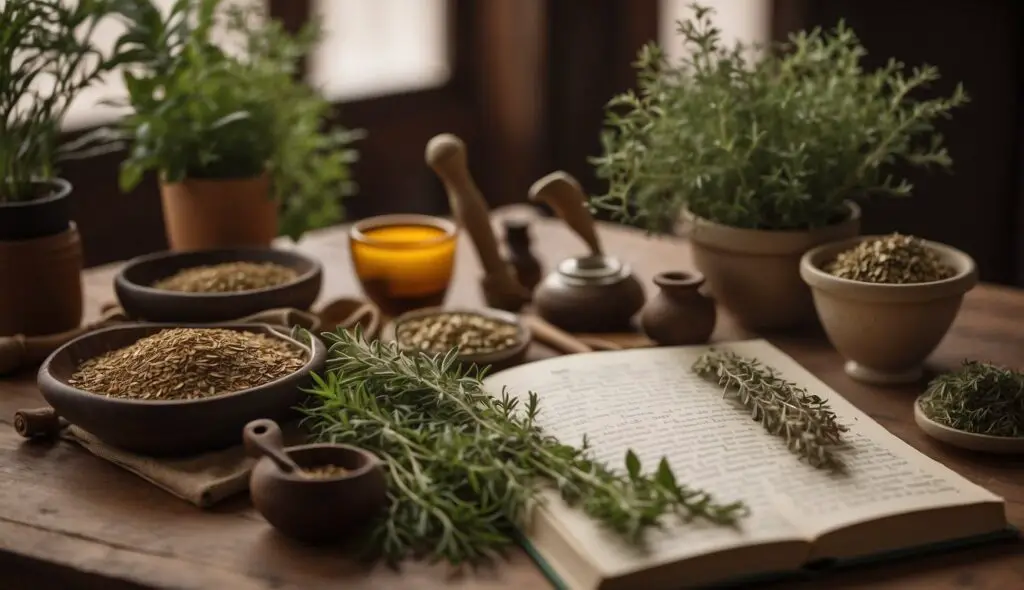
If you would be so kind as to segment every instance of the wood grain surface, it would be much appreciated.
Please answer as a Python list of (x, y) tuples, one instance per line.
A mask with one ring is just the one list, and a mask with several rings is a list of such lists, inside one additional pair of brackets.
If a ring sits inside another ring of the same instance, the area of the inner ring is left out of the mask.
[[(182, 502), (126, 472), (67, 444), (43, 444), (22, 442), (10, 425), (14, 411), (43, 404), (31, 373), (0, 381), (0, 522), (0, 590), (179, 588), (193, 590), (439, 589), (446, 588), (494, 588), (537, 589), (551, 587), (522, 551), (514, 551), (500, 568), (469, 573), (418, 563), (410, 563), (397, 572), (379, 566), (369, 571), (338, 554), (336, 550), (306, 548), (282, 539), (259, 517), (244, 495), (206, 512)], [(768, 338), (906, 442), (1007, 499), (1009, 519), (1024, 528), (1024, 458), (993, 458), (947, 448), (925, 437), (913, 423), (912, 402), (921, 387), (879, 388), (856, 383), (844, 375), (840, 358), (819, 333)], [(787, 588), (938, 590), (1010, 590), (1024, 587), (1024, 544), (1013, 542), (836, 573), (812, 582), (776, 585)], [(952, 330), (929, 361), (931, 370), (953, 369), (965, 356), (1024, 368), (1024, 292), (985, 285), (970, 293)], [(650, 279), (656, 272), (692, 266), (684, 241), (650, 238), (626, 228), (602, 226), (600, 230), (607, 251), (628, 260), (651, 292)], [(344, 227), (309, 235), (299, 246), (325, 262), (324, 299), (359, 293), (350, 265)], [(586, 247), (562, 225), (552, 219), (537, 219), (533, 226), (535, 252), (548, 269), (565, 256), (580, 254)], [(466, 239), (461, 239), (450, 304), (480, 306), (479, 267)], [(87, 321), (97, 317), (101, 305), (112, 300), (113, 267), (101, 267), (86, 273)], [(714, 335), (715, 341), (746, 337), (723, 315)], [(502, 209), (496, 216), (531, 215), (532, 209)], [(537, 359), (552, 353), (534, 345), (531, 355)]]

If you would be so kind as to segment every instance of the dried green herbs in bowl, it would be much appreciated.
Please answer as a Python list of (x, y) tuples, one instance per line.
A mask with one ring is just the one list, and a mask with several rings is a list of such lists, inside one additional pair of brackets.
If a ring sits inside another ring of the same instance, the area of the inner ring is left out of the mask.
[(305, 389), (311, 385), (310, 373), (323, 369), (327, 350), (321, 341), (305, 334), (289, 336), (266, 324), (216, 324), (200, 327), (186, 327), (176, 324), (125, 324), (88, 333), (58, 348), (41, 366), (37, 380), (44, 398), (60, 416), (108, 444), (134, 452), (152, 455), (186, 455), (239, 444), (245, 424), (260, 417), (287, 422), (306, 399)]
[(115, 289), (119, 302), (128, 315), (136, 319), (159, 322), (202, 323), (231, 321), (270, 309), (283, 308), (308, 309), (319, 295), (322, 283), (322, 266), (319, 261), (298, 251), (270, 248), (235, 248), (181, 252), (162, 252), (138, 257), (128, 262), (115, 277)]
[(424, 308), (401, 315), (393, 321), (386, 334), (396, 341), (400, 349), (406, 352), (423, 352), (429, 355), (444, 355), (458, 347), (457, 359), (460, 363), (488, 367), (493, 371), (512, 366), (522, 361), (525, 357), (532, 335), (516, 314), (495, 309), (460, 309)]

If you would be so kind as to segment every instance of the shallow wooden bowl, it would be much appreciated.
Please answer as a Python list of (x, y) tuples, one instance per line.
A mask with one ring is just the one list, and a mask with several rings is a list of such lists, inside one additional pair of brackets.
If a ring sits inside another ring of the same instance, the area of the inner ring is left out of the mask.
[[(204, 323), (230, 321), (270, 309), (283, 308), (309, 309), (320, 293), (322, 282), (322, 266), (319, 261), (296, 251), (270, 248), (235, 248), (181, 252), (163, 252), (141, 256), (131, 260), (115, 276), (115, 291), (122, 308), (134, 319), (157, 322), (192, 323)], [(225, 263), (230, 262), (271, 262), (293, 269), (299, 274), (295, 281), (282, 285), (249, 291), (229, 293), (188, 293), (152, 288), (153, 283), (188, 268)]]
[(307, 398), (303, 390), (311, 385), (310, 373), (323, 370), (327, 348), (316, 338), (307, 346), (267, 325), (255, 324), (215, 324), (208, 327), (261, 333), (290, 342), (307, 350), (309, 356), (305, 365), (295, 373), (261, 386), (202, 399), (147, 401), (109, 397), (81, 390), (68, 384), (68, 380), (83, 361), (126, 346), (162, 330), (182, 326), (175, 324), (125, 324), (88, 333), (60, 347), (43, 363), (38, 372), (38, 384), (44, 398), (60, 416), (109, 444), (129, 451), (151, 455), (186, 455), (224, 448), (241, 443), (241, 431), (248, 422), (262, 417), (285, 422), (297, 416), (295, 409)]
[(928, 417), (921, 408), (920, 403), (915, 400), (914, 409), (915, 422), (925, 433), (933, 438), (949, 445), (969, 450), (994, 454), (1024, 454), (1024, 437), (1007, 437), (986, 435), (971, 433), (956, 429), (937, 422)]
[(517, 365), (525, 359), (533, 335), (530, 330), (517, 314), (491, 308), (474, 309), (464, 308), (428, 307), (405, 313), (394, 319), (385, 330), (383, 335), (386, 340), (395, 340), (398, 330), (402, 323), (411, 320), (442, 313), (469, 313), (482, 315), (513, 324), (518, 328), (518, 343), (513, 347), (492, 353), (459, 355), (457, 359), (460, 364), (474, 364), (482, 368), (489, 366), (490, 373)]

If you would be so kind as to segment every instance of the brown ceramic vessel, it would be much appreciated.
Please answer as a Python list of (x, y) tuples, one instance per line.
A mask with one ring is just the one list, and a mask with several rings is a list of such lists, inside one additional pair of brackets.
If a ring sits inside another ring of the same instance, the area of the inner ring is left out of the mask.
[(160, 183), (161, 200), (167, 237), (171, 250), (181, 251), (223, 248), (269, 246), (278, 233), (278, 204), (271, 194), (269, 176), (264, 174), (258, 177), (241, 179), (189, 179), (176, 183)]
[(957, 315), (964, 295), (978, 283), (978, 275), (975, 263), (966, 253), (946, 245), (925, 241), (926, 246), (936, 251), (942, 260), (955, 270), (955, 276), (944, 280), (913, 284), (879, 284), (849, 280), (832, 275), (821, 269), (841, 252), (851, 249), (861, 242), (878, 236), (862, 236), (821, 246), (806, 253), (801, 260), (800, 271), (804, 281), (811, 287), (815, 307), (828, 338), (842, 356), (847, 359), (845, 370), (853, 378), (870, 383), (883, 384), (914, 382), (922, 377), (922, 364), (940, 343)]
[[(268, 248), (236, 248), (185, 252), (161, 252), (138, 257), (125, 264), (115, 277), (115, 291), (122, 307), (129, 316), (135, 319), (159, 322), (203, 323), (228, 321), (271, 309), (286, 308), (308, 310), (320, 294), (322, 283), (322, 266), (320, 262), (295, 250)], [(180, 292), (154, 288), (153, 283), (188, 268), (230, 262), (272, 262), (295, 270), (299, 276), (293, 281), (283, 285), (248, 291), (227, 293), (202, 293)]]
[(204, 326), (262, 333), (291, 343), (308, 351), (308, 360), (301, 369), (288, 376), (258, 387), (196, 400), (169, 400), (151, 401), (116, 398), (84, 391), (68, 384), (69, 379), (83, 361), (132, 344), (142, 338), (181, 324), (125, 324), (88, 333), (62, 346), (45, 360), (38, 372), (38, 384), (45, 400), (56, 410), (57, 414), (109, 444), (129, 451), (150, 455), (188, 455), (238, 445), (238, 434), (247, 423), (260, 417), (286, 421), (297, 416), (296, 408), (308, 397), (303, 390), (311, 385), (310, 372), (322, 371), (326, 357), (326, 347), (315, 337), (310, 344), (300, 343), (268, 325), (250, 324), (215, 324)]
[(644, 334), (653, 341), (661, 345), (688, 345), (706, 343), (710, 337), (716, 324), (716, 313), (714, 301), (698, 291), (704, 283), (704, 277), (698, 273), (679, 271), (661, 273), (655, 276), (654, 283), (660, 288), (660, 292), (647, 303), (641, 313), (640, 322)]
[[(372, 520), (386, 504), (386, 480), (382, 462), (370, 452), (351, 446), (336, 444), (310, 444), (283, 448), (280, 428), (272, 420), (256, 420), (245, 427), (243, 438), (249, 455), (260, 457), (250, 474), (250, 493), (254, 506), (269, 523), (284, 535), (306, 543), (328, 543), (350, 539)], [(345, 472), (332, 477), (314, 478), (303, 474), (303, 470), (328, 465), (344, 468)]]
[(808, 250), (819, 245), (856, 236), (860, 230), (860, 208), (854, 203), (848, 201), (849, 217), (840, 223), (807, 231), (778, 231), (743, 229), (723, 225), (685, 213), (684, 217), (695, 265), (706, 278), (709, 289), (718, 304), (728, 311), (742, 327), (754, 331), (769, 331), (789, 329), (814, 323), (814, 308), (810, 291), (800, 278), (800, 258)]
[(81, 275), (83, 264), (83, 251), (78, 231), (73, 221), (64, 232), (42, 237), (20, 240), (0, 240), (0, 336), (24, 335), (29, 336), (47, 335), (68, 331), (78, 327), (83, 317), (83, 295)]
[(433, 307), (408, 312), (396, 318), (388, 325), (383, 334), (385, 340), (394, 340), (402, 324), (408, 321), (442, 313), (469, 313), (483, 315), (497, 320), (513, 324), (518, 328), (517, 344), (509, 348), (491, 353), (479, 354), (460, 354), (457, 358), (457, 362), (463, 365), (475, 365), (479, 367), (490, 367), (489, 373), (520, 364), (525, 358), (532, 339), (532, 334), (530, 330), (517, 314), (493, 308), (487, 308), (477, 309)]

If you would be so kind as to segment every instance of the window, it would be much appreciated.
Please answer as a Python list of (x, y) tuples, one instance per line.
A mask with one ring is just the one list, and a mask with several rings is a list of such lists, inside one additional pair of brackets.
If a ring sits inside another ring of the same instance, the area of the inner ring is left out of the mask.
[[(731, 46), (739, 41), (745, 44), (765, 43), (769, 40), (771, 20), (771, 0), (703, 0), (701, 4), (710, 8), (714, 11), (713, 17), (715, 25), (722, 31), (722, 39), (726, 46)], [(676, 32), (676, 22), (692, 17), (691, 0), (660, 0), (659, 42), (666, 50), (670, 59), (679, 59), (683, 54), (683, 49)]]

